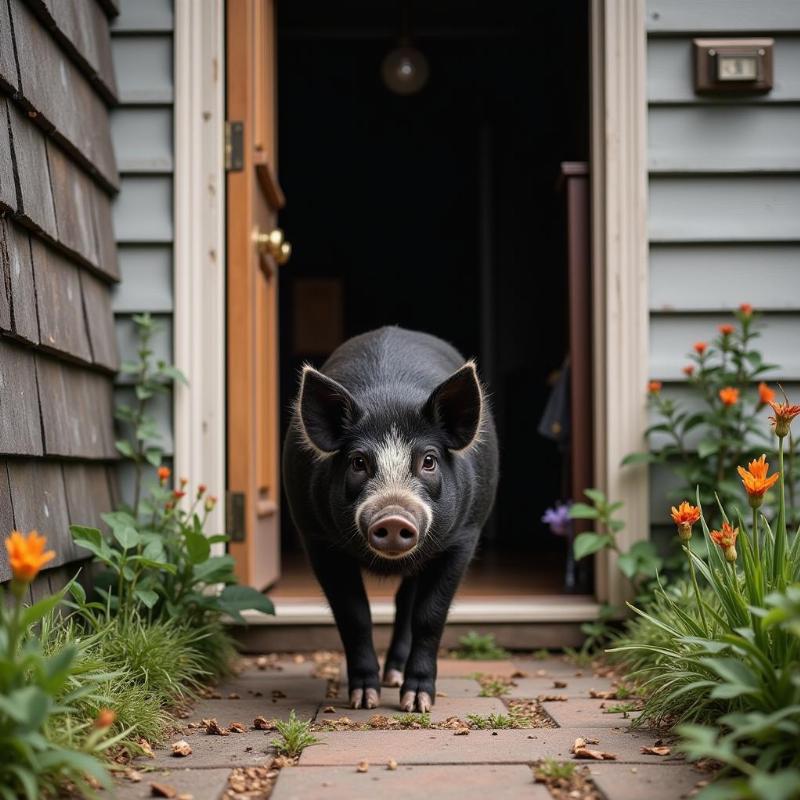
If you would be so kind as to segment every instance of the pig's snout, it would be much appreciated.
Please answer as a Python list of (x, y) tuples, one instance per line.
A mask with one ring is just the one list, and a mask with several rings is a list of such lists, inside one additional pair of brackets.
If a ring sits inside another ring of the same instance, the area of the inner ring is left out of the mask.
[(371, 548), (378, 552), (383, 556), (391, 558), (403, 556), (414, 548), (419, 540), (419, 532), (416, 524), (410, 517), (398, 511), (389, 511), (381, 515), (369, 525), (367, 535), (368, 542)]

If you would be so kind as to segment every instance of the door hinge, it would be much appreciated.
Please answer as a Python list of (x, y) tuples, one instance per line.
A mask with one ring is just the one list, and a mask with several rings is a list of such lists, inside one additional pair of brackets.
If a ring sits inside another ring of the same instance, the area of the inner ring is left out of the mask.
[(236, 542), (244, 542), (246, 533), (245, 516), (245, 494), (242, 492), (234, 492), (228, 491), (226, 495), (226, 529), (231, 541)]
[(243, 142), (244, 131), (243, 122), (239, 121), (226, 121), (225, 126), (225, 167), (226, 171), (241, 171), (244, 166), (244, 140)]

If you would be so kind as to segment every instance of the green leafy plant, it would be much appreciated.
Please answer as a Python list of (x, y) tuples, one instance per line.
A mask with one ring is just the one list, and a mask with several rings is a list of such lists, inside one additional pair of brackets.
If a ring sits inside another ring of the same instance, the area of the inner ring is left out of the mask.
[(499, 697), (509, 692), (509, 683), (499, 678), (484, 678), (480, 680), (481, 685), (481, 689), (479, 693), (479, 697)]
[(275, 722), (275, 727), (281, 737), (272, 740), (271, 744), (278, 754), (291, 758), (296, 758), (308, 747), (321, 742), (311, 731), (311, 722), (298, 719), (294, 709), (292, 709), (288, 720)]
[(496, 644), (495, 637), (491, 634), (482, 635), (475, 631), (471, 631), (459, 638), (459, 648), (452, 653), (456, 658), (471, 660), (501, 660), (509, 657), (508, 652)]
[(551, 758), (546, 758), (537, 763), (534, 767), (534, 772), (537, 780), (545, 782), (563, 780), (568, 781), (572, 779), (576, 772), (577, 766), (572, 762), (561, 761)]
[(610, 550), (617, 554), (617, 564), (621, 572), (638, 588), (645, 580), (654, 578), (662, 563), (652, 543), (646, 540), (635, 542), (626, 552), (619, 547), (618, 534), (625, 528), (625, 523), (614, 516), (623, 506), (623, 502), (610, 502), (600, 490), (588, 489), (584, 492), (590, 503), (577, 502), (571, 506), (570, 515), (573, 519), (591, 520), (596, 530), (580, 533), (575, 537), (574, 550), (575, 559), (579, 560), (603, 550)]
[[(217, 501), (202, 483), (188, 493), (188, 479), (182, 477), (176, 487), (170, 486), (171, 470), (162, 464), (161, 439), (149, 407), (155, 397), (166, 392), (175, 380), (186, 382), (179, 370), (163, 361), (154, 359), (151, 341), (158, 328), (148, 314), (134, 316), (139, 339), (137, 361), (125, 362), (121, 370), (131, 377), (136, 404), (120, 405), (116, 414), (129, 434), (117, 442), (117, 449), (136, 468), (133, 505), (101, 516), (109, 529), (107, 534), (96, 528), (74, 525), (70, 529), (75, 543), (91, 552), (104, 568), (96, 576), (95, 585), (103, 603), (86, 603), (86, 597), (75, 598), (85, 614), (122, 614), (128, 617), (142, 613), (149, 619), (180, 617), (191, 624), (201, 625), (224, 614), (243, 624), (242, 610), (252, 609), (271, 614), (275, 609), (269, 599), (252, 588), (236, 585), (233, 560), (229, 555), (213, 554), (213, 546), (228, 541), (223, 534), (207, 535), (205, 529)], [(144, 468), (157, 468), (157, 479), (142, 497)]]
[[(696, 580), (683, 588), (681, 597), (659, 585), (654, 602), (646, 609), (632, 607), (640, 619), (613, 651), (629, 658), (646, 696), (641, 722), (678, 721), (684, 749), (692, 758), (713, 758), (726, 765), (722, 779), (705, 793), (713, 798), (768, 798), (796, 796), (800, 754), (796, 744), (800, 735), (800, 532), (788, 532), (784, 467), (784, 446), (792, 419), (800, 413), (800, 406), (773, 404), (779, 473), (770, 476), (765, 457), (738, 469), (753, 514), (749, 526), (737, 509), (730, 517), (721, 501), (716, 504), (720, 529), (710, 530), (697, 489), (697, 507), (684, 502), (673, 513), (685, 554), (694, 568)], [(778, 481), (777, 508), (770, 522), (762, 507), (766, 493)], [(704, 556), (691, 548), (692, 524), (699, 520), (705, 544)]]
[(694, 495), (697, 486), (700, 490), (700, 500), (710, 513), (709, 522), (716, 520), (715, 494), (726, 508), (739, 497), (739, 488), (732, 476), (736, 465), (759, 454), (767, 441), (760, 418), (767, 401), (775, 398), (774, 392), (765, 384), (759, 382), (762, 376), (776, 365), (766, 363), (754, 342), (760, 335), (758, 328), (759, 315), (746, 303), (735, 313), (733, 324), (723, 324), (710, 344), (706, 342), (696, 342), (684, 370), (690, 393), (685, 403), (664, 395), (660, 381), (650, 381), (648, 399), (655, 421), (646, 431), (650, 447), (648, 451), (630, 454), (622, 464), (665, 463), (681, 480), (668, 500)]
[(14, 531), (7, 541), (14, 578), (10, 585), (11, 602), (7, 604), (4, 592), (0, 587), (0, 754), (0, 797), (9, 800), (19, 797), (34, 800), (55, 792), (68, 780), (78, 788), (84, 796), (93, 796), (89, 778), (108, 788), (110, 784), (108, 773), (98, 757), (120, 739), (107, 733), (114, 716), (109, 712), (97, 720), (75, 720), (73, 704), (94, 687), (90, 681), (76, 687), (72, 683), (77, 648), (69, 643), (48, 655), (43, 653), (35, 628), (64, 598), (66, 588), (30, 606), (25, 606), (23, 599), (31, 582), (53, 553), (43, 553), (44, 539), (33, 532), (27, 538)]
[(128, 434), (115, 443), (119, 453), (133, 464), (135, 477), (132, 509), (134, 516), (138, 516), (145, 466), (160, 467), (163, 458), (162, 437), (158, 429), (156, 419), (148, 410), (153, 397), (168, 393), (174, 381), (188, 383), (180, 370), (162, 360), (155, 360), (151, 341), (160, 328), (149, 313), (132, 316), (138, 338), (137, 359), (123, 362), (120, 368), (121, 374), (131, 376), (135, 400), (133, 405), (119, 403), (114, 413)]
[(406, 713), (393, 715), (394, 719), (398, 721), (400, 727), (407, 728), (431, 728), (431, 719), (429, 711), (421, 713)]
[(486, 716), (474, 714), (468, 715), (467, 719), (471, 727), (478, 729), (488, 729), (492, 730), (501, 729), (507, 729), (515, 727), (515, 723), (512, 718), (504, 714), (494, 714), (484, 715)]

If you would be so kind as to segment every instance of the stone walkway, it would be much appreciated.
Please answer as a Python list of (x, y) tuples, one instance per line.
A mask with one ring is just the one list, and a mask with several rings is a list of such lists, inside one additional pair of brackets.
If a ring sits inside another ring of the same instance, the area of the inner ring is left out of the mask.
[[(121, 779), (115, 796), (121, 800), (159, 796), (198, 800), (264, 797), (264, 775), (272, 786), (271, 800), (352, 800), (384, 798), (455, 800), (528, 798), (542, 800), (552, 797), (547, 787), (534, 781), (531, 765), (545, 757), (574, 762), (585, 768), (596, 789), (559, 796), (613, 800), (672, 800), (687, 796), (696, 784), (707, 777), (674, 755), (652, 755), (641, 751), (660, 740), (657, 731), (630, 731), (627, 724), (635, 712), (612, 712), (615, 707), (632, 705), (630, 699), (603, 697), (614, 692), (613, 679), (579, 669), (559, 659), (537, 660), (529, 658), (484, 662), (440, 659), (436, 702), (427, 728), (397, 729), (399, 709), (397, 689), (383, 689), (382, 706), (373, 710), (351, 710), (345, 705), (346, 685), (337, 688), (337, 658), (318, 654), (317, 660), (263, 658), (246, 660), (244, 669), (194, 704), (185, 720), (187, 726), (151, 759), (141, 759), (133, 765), (135, 781)], [(254, 729), (254, 718), (287, 719), (292, 709), (300, 719), (313, 720), (320, 743), (306, 748), (296, 764), (274, 771), (270, 744), (277, 732)], [(464, 731), (469, 715), (501, 714), (525, 722), (518, 709), (536, 709), (535, 722), (552, 726)], [(570, 750), (580, 736), (590, 749), (615, 754), (616, 760), (596, 761), (577, 760)], [(224, 730), (237, 721), (245, 731), (223, 736), (208, 734), (201, 721), (214, 718)], [(182, 739), (189, 743), (191, 755), (174, 757), (171, 744)], [(394, 729), (374, 729), (368, 726), (381, 724), (378, 714)], [(159, 784), (167, 793), (155, 796), (152, 784)], [(502, 690), (502, 696), (480, 696)]]

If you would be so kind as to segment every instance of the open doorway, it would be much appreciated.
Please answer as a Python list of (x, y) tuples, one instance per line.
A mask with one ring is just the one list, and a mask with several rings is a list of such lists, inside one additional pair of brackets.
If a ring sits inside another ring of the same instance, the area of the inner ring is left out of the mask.
[[(280, 281), (280, 379), (283, 434), (301, 363), (322, 364), (328, 353), (349, 336), (389, 323), (427, 331), (452, 342), (467, 357), (476, 357), (491, 396), (501, 444), (501, 478), (496, 507), (460, 595), (503, 596), (561, 593), (564, 587), (566, 547), (540, 520), (545, 509), (567, 496), (567, 454), (539, 432), (540, 420), (568, 350), (567, 239), (564, 199), (556, 190), (562, 162), (589, 160), (588, 5), (584, 0), (521, 3), (510, 0), (374, 3), (367, 0), (297, 0), (278, 4), (278, 113), (281, 185), (290, 199), (280, 223), (296, 247)], [(282, 515), (280, 580), (271, 595), (278, 598), (318, 595), (288, 514)], [(428, 78), (416, 93), (395, 93), (381, 69), (385, 56), (408, 39), (425, 58)], [(367, 581), (372, 595), (390, 595), (393, 583)]]

